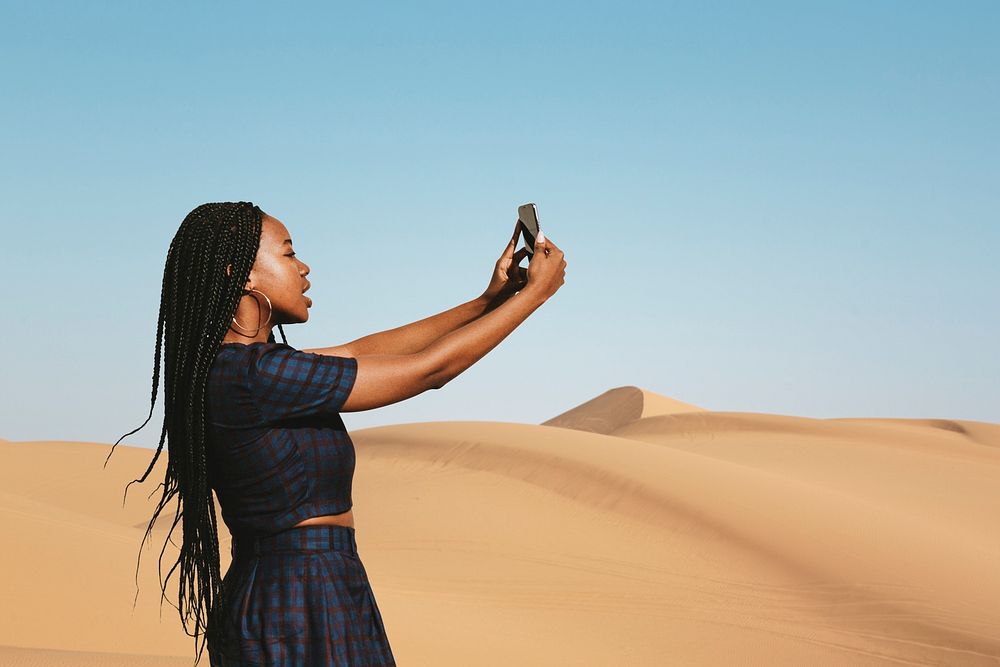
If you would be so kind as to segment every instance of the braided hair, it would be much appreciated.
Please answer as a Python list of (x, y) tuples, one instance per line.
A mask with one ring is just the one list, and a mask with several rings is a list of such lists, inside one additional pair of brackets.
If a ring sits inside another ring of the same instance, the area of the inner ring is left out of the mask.
[[(141, 429), (151, 418), (157, 395), (162, 344), (165, 352), (164, 376), (165, 416), (158, 447), (144, 475), (125, 486), (145, 481), (155, 465), (169, 433), (168, 462), (161, 496), (140, 545), (140, 554), (158, 516), (174, 497), (178, 497), (177, 510), (166, 539), (169, 543), (174, 528), (181, 519), (183, 540), (178, 559), (161, 583), (161, 604), (166, 595), (166, 584), (175, 569), (180, 568), (178, 608), (185, 633), (195, 638), (196, 666), (201, 657), (197, 639), (207, 631), (214, 604), (221, 594), (218, 531), (208, 469), (205, 395), (208, 373), (236, 311), (259, 248), (264, 212), (251, 202), (202, 203), (185, 217), (169, 246), (163, 276), (154, 361), (150, 415), (142, 425), (118, 439), (107, 459), (121, 440)], [(288, 344), (281, 324), (277, 325), (283, 342)], [(194, 618), (194, 634), (188, 630), (188, 620)], [(275, 342), (272, 331), (268, 342)]]

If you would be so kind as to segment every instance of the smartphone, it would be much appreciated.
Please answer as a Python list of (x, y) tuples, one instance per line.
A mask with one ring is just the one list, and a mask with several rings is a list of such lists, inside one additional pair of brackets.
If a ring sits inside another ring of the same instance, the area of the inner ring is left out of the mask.
[(540, 228), (537, 216), (537, 210), (534, 203), (527, 203), (518, 207), (518, 219), (521, 224), (521, 230), (522, 234), (528, 254), (529, 262), (533, 254), (533, 247)]

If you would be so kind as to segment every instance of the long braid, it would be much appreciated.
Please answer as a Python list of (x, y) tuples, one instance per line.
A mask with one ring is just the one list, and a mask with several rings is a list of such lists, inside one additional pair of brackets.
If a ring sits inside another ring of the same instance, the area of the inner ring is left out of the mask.
[[(198, 637), (207, 638), (210, 617), (222, 591), (218, 533), (208, 456), (206, 405), (207, 376), (241, 299), (244, 286), (255, 261), (261, 237), (263, 210), (249, 202), (205, 203), (187, 214), (168, 249), (160, 297), (150, 414), (140, 427), (120, 437), (111, 450), (123, 439), (141, 429), (151, 419), (160, 376), (161, 345), (163, 349), (165, 416), (158, 447), (144, 474), (127, 485), (144, 482), (153, 469), (169, 435), (168, 459), (162, 492), (142, 540), (139, 554), (160, 514), (174, 498), (178, 500), (173, 520), (161, 553), (158, 568), (161, 584), (161, 601), (166, 598), (166, 585), (175, 569), (180, 569), (178, 609), (186, 634), (195, 638), (196, 666), (206, 643), (199, 648)], [(178, 559), (163, 578), (162, 559), (177, 523), (182, 525), (183, 541)], [(282, 326), (277, 325), (283, 342), (288, 344)], [(188, 630), (189, 619), (194, 618), (194, 633)], [(139, 563), (137, 559), (136, 578), (138, 596)], [(227, 264), (232, 266), (231, 275), (226, 274)], [(268, 341), (274, 342), (273, 331)]]

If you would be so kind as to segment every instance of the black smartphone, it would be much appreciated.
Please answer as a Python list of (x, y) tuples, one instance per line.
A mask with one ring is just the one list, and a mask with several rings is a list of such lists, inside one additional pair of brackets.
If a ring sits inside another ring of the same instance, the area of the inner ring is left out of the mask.
[(529, 262), (533, 254), (533, 249), (535, 241), (540, 229), (537, 214), (537, 210), (534, 203), (527, 203), (518, 207), (518, 219), (521, 224), (521, 231), (528, 254)]

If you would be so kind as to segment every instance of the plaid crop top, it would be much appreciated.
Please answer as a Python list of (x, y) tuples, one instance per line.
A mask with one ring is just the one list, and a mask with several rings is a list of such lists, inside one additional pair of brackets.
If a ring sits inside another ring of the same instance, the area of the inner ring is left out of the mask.
[(355, 468), (355, 449), (339, 412), (355, 384), (357, 359), (299, 351), (281, 342), (256, 342), (248, 344), (222, 344), (210, 369), (206, 393), (208, 480), (217, 495), (223, 519), (232, 534), (264, 535), (284, 530), (309, 517), (342, 513), (352, 508), (352, 481)]

